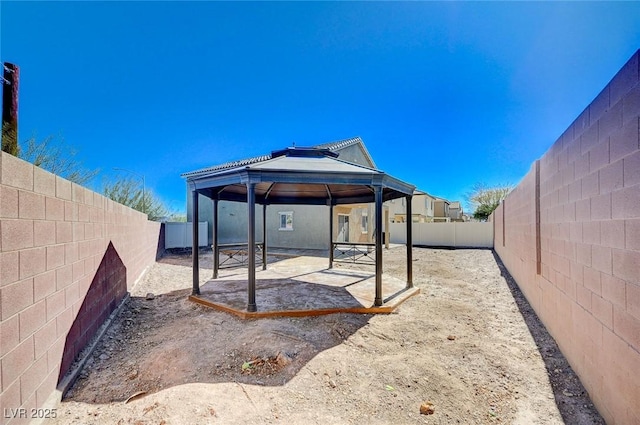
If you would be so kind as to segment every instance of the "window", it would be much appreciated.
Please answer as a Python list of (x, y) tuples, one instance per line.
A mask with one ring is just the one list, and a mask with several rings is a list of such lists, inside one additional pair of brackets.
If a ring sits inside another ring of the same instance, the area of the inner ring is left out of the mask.
[(290, 212), (279, 212), (279, 230), (289, 231), (293, 231), (293, 212), (289, 211)]
[(368, 214), (367, 210), (362, 210), (361, 223), (361, 232), (364, 233), (368, 233)]

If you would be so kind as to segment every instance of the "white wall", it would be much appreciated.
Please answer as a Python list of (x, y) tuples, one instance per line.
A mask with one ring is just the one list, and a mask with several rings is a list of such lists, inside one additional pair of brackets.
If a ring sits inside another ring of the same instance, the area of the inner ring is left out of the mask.
[[(412, 223), (413, 245), (437, 246), (458, 247), (480, 247), (493, 248), (493, 224), (489, 222), (452, 222), (450, 223)], [(406, 223), (390, 223), (390, 243), (406, 243)]]
[[(191, 222), (167, 222), (165, 225), (165, 249), (174, 248), (183, 248), (192, 247), (192, 232), (193, 227)], [(199, 222), (198, 229), (199, 246), (204, 246), (208, 245), (207, 236), (207, 227), (208, 223), (206, 222)]]

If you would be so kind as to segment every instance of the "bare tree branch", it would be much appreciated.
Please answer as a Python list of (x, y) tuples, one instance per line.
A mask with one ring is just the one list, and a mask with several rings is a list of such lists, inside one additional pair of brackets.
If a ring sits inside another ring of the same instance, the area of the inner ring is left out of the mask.
[(499, 205), (503, 201), (513, 188), (513, 186), (508, 184), (495, 187), (488, 187), (483, 183), (476, 183), (472, 188), (465, 196), (469, 204), (473, 207), (475, 207), (474, 218), (484, 221)]
[(117, 202), (147, 214), (150, 220), (156, 221), (169, 216), (169, 212), (164, 203), (151, 191), (147, 189), (143, 192), (143, 189), (138, 180), (131, 178), (120, 178), (112, 182), (105, 184), (103, 188), (103, 194), (107, 197)]
[(26, 147), (20, 149), (19, 154), (20, 158), (48, 171), (80, 185), (84, 185), (93, 179), (99, 173), (99, 169), (86, 169), (80, 160), (76, 158), (77, 152), (75, 149), (65, 144), (64, 140), (60, 137), (48, 136), (41, 140), (37, 140), (35, 135), (26, 141)]

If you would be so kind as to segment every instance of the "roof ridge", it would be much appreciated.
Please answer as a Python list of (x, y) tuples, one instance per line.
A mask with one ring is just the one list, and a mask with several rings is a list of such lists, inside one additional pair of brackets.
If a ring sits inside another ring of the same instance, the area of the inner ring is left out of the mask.
[(315, 148), (327, 148), (332, 150), (337, 149), (358, 143), (359, 142), (363, 142), (359, 135), (348, 139), (343, 139), (336, 141), (324, 143), (313, 146)]

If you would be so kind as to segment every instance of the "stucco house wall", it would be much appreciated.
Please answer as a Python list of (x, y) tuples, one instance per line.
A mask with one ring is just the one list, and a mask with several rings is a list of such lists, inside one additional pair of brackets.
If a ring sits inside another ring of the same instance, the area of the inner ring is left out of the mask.
[[(429, 222), (433, 221), (434, 214), (435, 198), (424, 192), (416, 191), (412, 199), (412, 214), (414, 222)], [(390, 222), (402, 222), (406, 220), (406, 200), (402, 198), (399, 199), (388, 201), (384, 203), (385, 206), (389, 211)]]
[(463, 221), (463, 210), (461, 205), (459, 201), (455, 201), (450, 203), (449, 208), (449, 217), (454, 221)]
[(434, 211), (434, 217), (439, 218), (449, 218), (449, 202), (445, 200), (441, 199), (437, 199), (435, 202)]
[[(373, 243), (375, 216), (375, 210), (373, 205), (365, 204), (359, 204), (357, 205), (347, 205), (334, 207), (333, 227), (334, 233), (333, 237), (334, 241), (341, 241), (340, 236), (340, 215), (344, 215), (349, 217), (349, 231), (348, 242), (353, 243)], [(366, 216), (368, 222), (363, 226), (364, 216)]]

